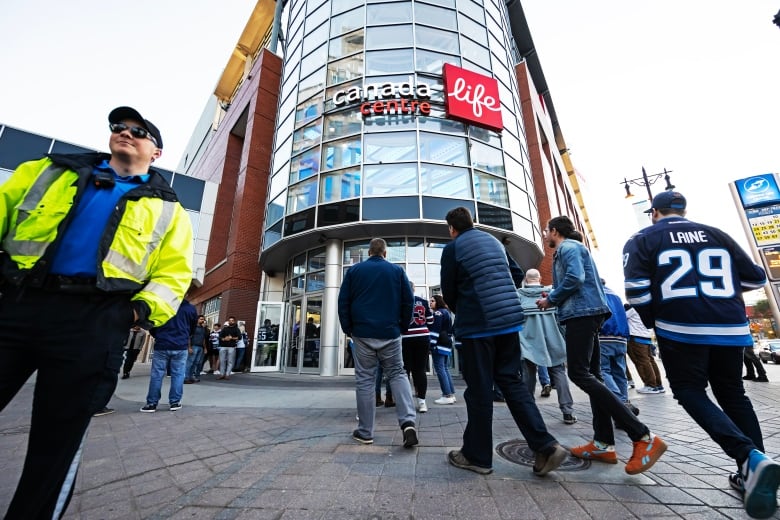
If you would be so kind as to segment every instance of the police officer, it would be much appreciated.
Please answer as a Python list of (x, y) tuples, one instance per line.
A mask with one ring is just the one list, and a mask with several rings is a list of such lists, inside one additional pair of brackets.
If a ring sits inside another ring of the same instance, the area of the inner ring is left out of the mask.
[[(159, 129), (132, 107), (119, 107), (109, 113), (109, 154), (92, 153), (68, 155), (52, 154), (20, 165), (0, 190), (1, 284), (0, 321), (0, 409), (4, 408), (33, 373), (37, 370), (28, 449), (20, 480), (5, 519), (61, 518), (72, 494), (82, 444), (92, 415), (107, 404), (115, 388), (128, 329), (135, 324), (145, 328), (161, 325), (174, 315), (192, 279), (192, 231), (189, 218), (166, 180), (149, 166), (161, 156), (163, 144)], [(46, 315), (47, 327), (39, 327), (42, 313)]]

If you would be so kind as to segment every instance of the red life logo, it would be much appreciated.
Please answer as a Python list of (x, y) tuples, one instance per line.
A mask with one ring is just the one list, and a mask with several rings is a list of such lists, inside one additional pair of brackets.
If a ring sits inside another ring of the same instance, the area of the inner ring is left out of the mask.
[(499, 92), (497, 80), (450, 64), (444, 64), (443, 72), (446, 114), (451, 118), (499, 132), (503, 129)]

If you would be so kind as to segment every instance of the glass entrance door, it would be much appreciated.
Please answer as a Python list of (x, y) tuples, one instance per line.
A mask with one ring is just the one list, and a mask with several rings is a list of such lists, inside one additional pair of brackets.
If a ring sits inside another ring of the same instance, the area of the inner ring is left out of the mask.
[[(284, 372), (293, 373), (298, 373), (300, 358), (299, 354), (302, 336), (301, 331), (302, 300), (295, 300), (290, 302), (284, 345), (284, 357), (283, 362)], [(303, 327), (305, 330), (305, 323)]]
[(278, 371), (280, 367), (280, 350), (281, 340), (286, 323), (283, 303), (277, 302), (261, 302), (258, 305), (255, 327), (256, 335), (252, 351), (250, 370), (256, 372)]
[(305, 327), (303, 325), (303, 347), (301, 359), (301, 372), (312, 373), (319, 373), (320, 369), (320, 335), (322, 304), (321, 296), (317, 295), (307, 296), (305, 305), (306, 311), (305, 315), (306, 319)]

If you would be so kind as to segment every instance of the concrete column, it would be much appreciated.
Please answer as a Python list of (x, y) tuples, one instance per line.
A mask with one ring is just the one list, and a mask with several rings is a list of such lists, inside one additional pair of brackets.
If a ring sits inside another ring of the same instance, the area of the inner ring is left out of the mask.
[(342, 273), (342, 265), (341, 261), (342, 243), (340, 239), (328, 239), (325, 244), (325, 287), (323, 296), (320, 337), (320, 376), (338, 376), (339, 360), (339, 343), (340, 327), (338, 317), (338, 295), (341, 283)]

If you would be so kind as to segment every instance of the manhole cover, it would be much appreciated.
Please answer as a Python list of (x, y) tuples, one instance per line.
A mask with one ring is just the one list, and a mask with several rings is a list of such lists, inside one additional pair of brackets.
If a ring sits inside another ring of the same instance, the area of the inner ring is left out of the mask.
[[(496, 450), (499, 455), (510, 462), (530, 467), (534, 466), (535, 454), (528, 446), (527, 442), (519, 440), (511, 440), (498, 445)], [(568, 455), (557, 471), (578, 471), (587, 469), (591, 466), (591, 461), (581, 459)]]

